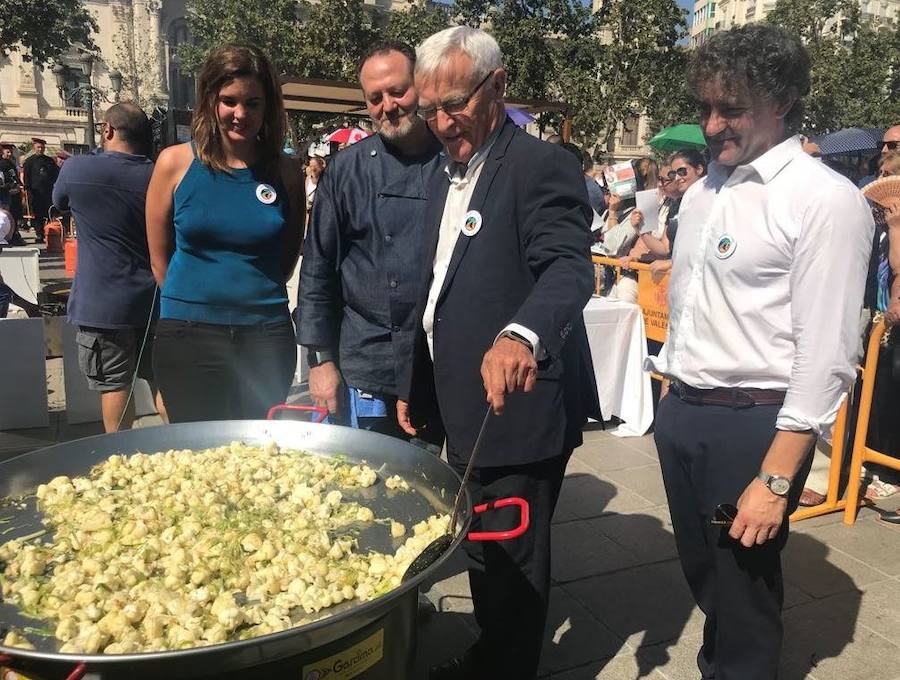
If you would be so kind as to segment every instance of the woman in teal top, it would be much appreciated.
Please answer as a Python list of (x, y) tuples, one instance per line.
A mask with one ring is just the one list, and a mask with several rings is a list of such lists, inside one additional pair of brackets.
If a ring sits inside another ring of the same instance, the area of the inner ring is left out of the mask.
[(298, 257), (304, 219), (304, 197), (299, 172), (281, 151), (284, 137), (284, 111), (279, 82), (269, 60), (255, 47), (227, 45), (210, 54), (200, 74), (192, 131), (194, 142), (166, 148), (159, 156), (147, 195), (147, 226), (152, 268), (160, 289), (160, 318), (155, 333), (153, 367), (172, 422), (262, 418), (269, 407), (286, 399), (295, 370), (296, 350), (285, 285)]

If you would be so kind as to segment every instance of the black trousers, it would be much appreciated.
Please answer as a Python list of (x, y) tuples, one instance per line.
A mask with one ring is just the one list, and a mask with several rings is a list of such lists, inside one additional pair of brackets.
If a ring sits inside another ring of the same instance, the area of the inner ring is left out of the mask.
[(236, 326), (205, 324), (161, 318), (156, 327), (153, 354), (153, 370), (171, 422), (186, 422), (243, 419), (263, 419), (271, 405), (283, 403), (287, 397), (295, 373), (297, 353), (293, 326), (289, 320), (266, 325)]
[(787, 515), (795, 509), (812, 461), (809, 455), (793, 483), (787, 513), (777, 538), (748, 549), (728, 536), (728, 529), (709, 524), (715, 507), (722, 502), (734, 504), (758, 472), (775, 434), (775, 422), (780, 406), (758, 406), (744, 409), (686, 404), (670, 392), (659, 405), (656, 421), (655, 438), (682, 568), (697, 604), (706, 616), (703, 643), (697, 659), (702, 678), (709, 680), (774, 680), (777, 674), (783, 632), (781, 614), (784, 592), (780, 555), (789, 535)]
[[(469, 487), (475, 504), (511, 496), (524, 497), (530, 504), (530, 527), (523, 536), (509, 541), (491, 542), (463, 542), (469, 557), (469, 578), (476, 620), (482, 632), (473, 650), (482, 674), (469, 680), (507, 678), (511, 680), (531, 680), (536, 677), (546, 622), (550, 588), (551, 546), (551, 521), (571, 451), (564, 454), (539, 462), (515, 466), (474, 468)], [(510, 507), (477, 515), (472, 522), (472, 531), (502, 531), (516, 527), (517, 512)], [(448, 447), (448, 461), (462, 477), (467, 460)]]

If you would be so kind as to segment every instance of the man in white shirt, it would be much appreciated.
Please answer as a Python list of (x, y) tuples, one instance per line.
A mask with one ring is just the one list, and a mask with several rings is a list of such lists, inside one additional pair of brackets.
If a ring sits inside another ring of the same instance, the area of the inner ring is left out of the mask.
[(874, 226), (863, 197), (851, 183), (804, 153), (795, 131), (802, 118), (802, 98), (809, 90), (809, 58), (798, 40), (776, 26), (752, 25), (714, 35), (698, 49), (688, 73), (712, 158), (708, 175), (688, 189), (681, 203), (669, 296), (669, 335), (663, 349), (648, 363), (672, 382), (659, 406), (656, 439), (681, 564), (696, 601), (707, 617), (698, 663), (702, 678), (770, 680), (776, 677), (782, 637), (781, 610), (783, 595), (780, 553), (787, 539), (789, 514), (796, 506), (808, 470), (815, 437), (830, 429), (842, 398), (854, 376), (859, 315)]

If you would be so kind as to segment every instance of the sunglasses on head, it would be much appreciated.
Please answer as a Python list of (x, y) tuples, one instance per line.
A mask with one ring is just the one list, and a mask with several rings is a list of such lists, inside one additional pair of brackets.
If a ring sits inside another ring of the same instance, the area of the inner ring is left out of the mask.
[(884, 140), (882, 143), (882, 149), (886, 149), (890, 151), (896, 151), (900, 146), (900, 141), (891, 141)]
[(670, 170), (667, 175), (669, 181), (674, 181), (678, 177), (686, 177), (688, 173), (688, 169), (685, 167), (681, 167), (676, 169)]

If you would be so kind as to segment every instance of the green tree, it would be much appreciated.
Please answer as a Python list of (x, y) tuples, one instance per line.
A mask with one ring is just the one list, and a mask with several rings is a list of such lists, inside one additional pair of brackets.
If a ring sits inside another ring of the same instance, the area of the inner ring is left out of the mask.
[[(180, 55), (187, 69), (197, 71), (210, 50), (227, 42), (241, 42), (260, 46), (267, 53), (280, 75), (354, 81), (357, 58), (378, 34), (362, 0), (323, 0), (316, 2), (289, 0), (187, 0), (187, 19), (193, 38), (192, 44), (179, 46)], [(290, 112), (289, 123), (292, 138), (297, 142), (310, 136), (315, 125), (338, 117), (328, 114)]]
[(684, 122), (684, 118), (692, 115), (690, 99), (684, 86), (685, 51), (676, 44), (684, 36), (686, 25), (683, 12), (674, 0), (608, 0), (593, 18), (594, 29), (590, 35), (582, 37), (564, 54), (566, 61), (561, 71), (562, 92), (571, 106), (575, 133), (585, 144), (597, 139), (608, 148), (618, 127), (631, 117), (647, 113), (656, 129), (675, 122)]
[(23, 59), (44, 66), (74, 44), (79, 44), (90, 50), (96, 49), (91, 36), (97, 29), (96, 21), (80, 0), (0, 0), (0, 56), (7, 56), (12, 52), (21, 51)]
[(869, 127), (887, 126), (900, 119), (900, 102), (896, 96), (900, 69), (898, 30), (890, 26), (879, 26), (863, 20), (856, 0), (780, 0), (766, 18), (768, 22), (784, 27), (802, 39), (810, 55), (811, 67), (811, 90), (805, 101), (804, 130), (809, 133), (822, 133), (850, 126)]
[(414, 47), (431, 35), (452, 25), (449, 8), (441, 5), (428, 4), (425, 0), (417, 0), (404, 10), (398, 10), (391, 12), (384, 30), (384, 35), (387, 39), (400, 41)]

